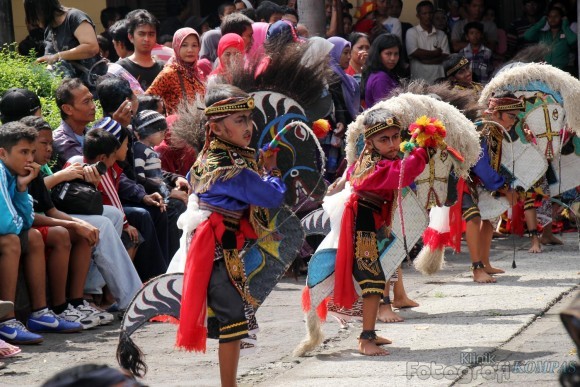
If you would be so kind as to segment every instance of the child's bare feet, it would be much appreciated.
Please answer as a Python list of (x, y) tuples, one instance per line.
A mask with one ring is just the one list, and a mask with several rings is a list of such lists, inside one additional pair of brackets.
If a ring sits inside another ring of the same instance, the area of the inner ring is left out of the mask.
[(369, 356), (383, 356), (390, 355), (388, 351), (380, 347), (372, 340), (363, 339), (359, 339), (359, 352), (364, 355)]
[(418, 307), (419, 305), (418, 303), (413, 300), (412, 300), (406, 295), (400, 298), (400, 299), (396, 297), (393, 301), (392, 306), (399, 309), (408, 308)]
[(375, 340), (375, 344), (379, 346), (381, 345), (385, 345), (392, 344), (392, 341), (386, 338), (379, 336), (377, 336)]
[(478, 268), (473, 270), (473, 278), (474, 282), (481, 283), (495, 283), (496, 279), (492, 277), (487, 273), (486, 272), (484, 268)]
[(531, 246), (529, 250), (527, 251), (530, 253), (538, 253), (542, 252), (542, 248), (541, 246), (540, 239), (537, 235), (533, 235), (531, 238)]
[(391, 305), (389, 304), (380, 304), (379, 309), (377, 317), (378, 320), (385, 323), (390, 323), (403, 322), (404, 320), (403, 318), (393, 311)]
[(484, 270), (487, 274), (500, 274), (505, 273), (505, 271), (501, 269), (493, 267), (490, 265), (489, 265), (485, 267)]
[(561, 240), (550, 233), (551, 234), (543, 234), (540, 239), (540, 242), (545, 245), (561, 245), (563, 244), (562, 240)]

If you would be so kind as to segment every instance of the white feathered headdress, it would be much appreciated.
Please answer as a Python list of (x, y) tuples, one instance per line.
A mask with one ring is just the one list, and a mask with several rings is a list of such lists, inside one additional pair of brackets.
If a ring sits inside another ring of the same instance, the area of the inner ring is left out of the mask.
[(421, 116), (434, 117), (442, 121), (447, 131), (445, 142), (450, 146), (459, 151), (464, 158), (464, 162), (455, 162), (455, 173), (463, 177), (467, 176), (470, 168), (478, 160), (480, 153), (479, 137), (473, 123), (468, 119), (455, 107), (431, 96), (408, 93), (404, 93), (378, 103), (358, 116), (355, 121), (348, 126), (347, 133), (346, 157), (349, 165), (355, 162), (358, 157), (357, 143), (364, 132), (364, 121), (367, 113), (376, 109), (386, 109), (395, 113), (401, 122), (403, 127), (407, 128)]
[(576, 134), (580, 136), (580, 109), (578, 105), (580, 101), (580, 81), (566, 72), (547, 64), (537, 63), (514, 63), (502, 69), (485, 87), (482, 91), (480, 97), (480, 103), (487, 105), (487, 102), (493, 94), (502, 91), (509, 91), (513, 92), (527, 90), (535, 82), (539, 82), (543, 83), (554, 92), (558, 93), (562, 98), (563, 102), (562, 106), (566, 112), (566, 120), (567, 126), (573, 129)]

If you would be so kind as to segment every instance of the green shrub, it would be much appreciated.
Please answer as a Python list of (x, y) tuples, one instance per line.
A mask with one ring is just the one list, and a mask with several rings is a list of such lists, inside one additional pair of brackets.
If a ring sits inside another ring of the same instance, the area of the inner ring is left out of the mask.
[(54, 129), (60, 124), (60, 114), (54, 98), (55, 92), (62, 79), (60, 76), (51, 73), (47, 70), (45, 65), (35, 63), (35, 58), (31, 56), (21, 56), (14, 50), (14, 46), (4, 46), (0, 51), (0, 94), (13, 87), (26, 88), (36, 93), (40, 98), (42, 105), (43, 116), (51, 125)]
[[(10, 88), (15, 87), (28, 89), (36, 93), (41, 101), (43, 117), (47, 120), (53, 129), (59, 126), (61, 121), (60, 112), (56, 104), (55, 97), (55, 93), (62, 80), (60, 75), (48, 71), (45, 64), (36, 64), (36, 59), (33, 55), (27, 56), (21, 56), (15, 50), (15, 45), (4, 45), (0, 51), (0, 95)], [(96, 117), (102, 117), (102, 112), (98, 103)]]

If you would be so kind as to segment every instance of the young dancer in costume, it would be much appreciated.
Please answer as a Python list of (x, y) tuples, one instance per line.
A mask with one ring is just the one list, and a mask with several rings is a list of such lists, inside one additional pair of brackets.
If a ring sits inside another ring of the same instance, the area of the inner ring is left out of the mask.
[[(256, 327), (254, 312), (255, 303), (248, 289), (243, 257), (240, 253), (246, 239), (257, 239), (255, 229), (260, 221), (258, 217), (264, 212), (253, 206), (272, 208), (282, 205), (285, 188), (276, 165), (276, 154), (261, 153), (263, 167), (259, 168), (255, 156), (256, 151), (248, 146), (252, 138), (253, 122), (251, 116), (255, 101), (246, 93), (231, 85), (218, 85), (207, 90), (205, 99), (206, 131), (205, 145), (191, 171), (191, 180), (193, 191), (199, 198), (199, 208), (209, 212), (209, 217), (196, 228), (191, 241), (185, 269), (180, 324), (177, 339), (177, 346), (190, 350), (206, 352), (206, 337), (219, 339), (219, 354), (220, 374), (222, 386), (235, 386), (241, 340), (249, 337), (252, 329)], [(219, 330), (206, 327), (206, 313), (208, 306), (213, 311), (219, 323)]]
[(504, 138), (504, 129), (510, 132), (517, 121), (517, 115), (524, 110), (524, 102), (511, 94), (505, 93), (489, 99), (488, 108), (484, 113), (485, 122), (480, 129), (482, 156), (472, 169), (471, 174), (471, 182), (463, 184), (463, 188), (458, 191), (462, 193), (461, 207), (463, 218), (466, 222), (466, 239), (472, 264), (471, 268), (475, 282), (484, 283), (491, 283), (497, 281), (490, 275), (504, 273), (502, 269), (492, 267), (490, 263), (490, 249), (494, 229), (490, 221), (481, 219), (481, 215), (478, 206), (477, 185), (483, 186), (486, 190), (500, 194), (505, 196), (511, 204), (514, 204), (517, 198), (514, 190), (509, 187), (509, 182), (499, 173), (501, 166), (502, 142)]
[(452, 89), (461, 90), (472, 90), (478, 98), (480, 91), (484, 88), (481, 84), (473, 81), (472, 76), (471, 62), (464, 56), (459, 54), (452, 54), (443, 64), (446, 78)]
[(359, 338), (359, 353), (372, 356), (389, 354), (378, 345), (391, 343), (387, 339), (377, 336), (375, 332), (375, 324), (379, 306), (387, 282), (380, 263), (377, 239), (377, 231), (382, 225), (391, 226), (399, 184), (403, 187), (408, 186), (423, 170), (428, 160), (428, 155), (425, 149), (417, 148), (406, 158), (402, 172), (402, 160), (398, 157), (402, 126), (399, 119), (387, 109), (377, 109), (368, 113), (365, 119), (365, 147), (359, 159), (347, 172), (353, 192), (346, 204), (342, 219), (339, 243), (336, 259), (336, 280), (334, 290), (334, 301), (338, 306), (349, 308), (358, 297), (352, 280), (353, 276), (362, 289), (363, 303), (363, 330)]

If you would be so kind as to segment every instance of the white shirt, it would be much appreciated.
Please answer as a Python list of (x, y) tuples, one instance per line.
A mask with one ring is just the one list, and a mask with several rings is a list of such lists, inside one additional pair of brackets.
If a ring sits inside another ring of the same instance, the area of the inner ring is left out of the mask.
[(411, 79), (423, 79), (429, 83), (434, 83), (435, 80), (444, 76), (443, 64), (424, 64), (410, 56), (418, 49), (422, 49), (430, 51), (440, 47), (443, 53), (449, 54), (449, 43), (446, 34), (432, 26), (430, 34), (419, 25), (407, 30), (406, 39), (406, 48), (410, 59), (411, 69)]
[(390, 33), (398, 36), (401, 40), (401, 42), (403, 41), (402, 32), (402, 26), (400, 20), (396, 18), (390, 16), (382, 23), (385, 29)]

